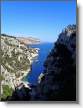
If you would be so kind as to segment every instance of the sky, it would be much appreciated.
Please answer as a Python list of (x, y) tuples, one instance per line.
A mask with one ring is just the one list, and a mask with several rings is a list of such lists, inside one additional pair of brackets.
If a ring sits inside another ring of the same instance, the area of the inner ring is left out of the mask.
[(61, 1), (62, 0), (58, 1), (52, 1), (48, 2), (44, 1), (39, 2), (37, 1), (33, 2), (27, 1), (28, 2), (24, 1), (6, 1), (2, 2), (1, 7), (1, 32), (9, 35), (29, 37), (35, 37), (41, 40), (42, 41), (54, 42), (57, 38), (59, 34), (62, 30), (63, 29), (70, 24), (76, 24), (76, 1), (74, 0), (65, 0)]

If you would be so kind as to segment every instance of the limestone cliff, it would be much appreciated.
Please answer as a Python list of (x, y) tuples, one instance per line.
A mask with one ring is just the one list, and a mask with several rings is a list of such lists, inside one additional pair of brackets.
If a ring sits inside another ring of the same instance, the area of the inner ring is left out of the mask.
[(6, 97), (11, 95), (13, 90), (15, 90), (16, 87), (20, 88), (19, 87), (24, 85), (23, 78), (24, 77), (30, 72), (31, 67), (34, 57), (37, 57), (38, 55), (38, 50), (34, 48), (28, 48), (27, 45), (26, 45), (22, 43), (17, 39), (15, 38), (17, 37), (10, 36), (3, 34), (1, 36), (1, 73), (0, 77), (1, 85), (1, 96), (2, 98), (6, 98)]
[(17, 38), (21, 43), (28, 44), (32, 44), (30, 45), (35, 44), (39, 44), (40, 42), (40, 40), (36, 38), (30, 37), (17, 37)]

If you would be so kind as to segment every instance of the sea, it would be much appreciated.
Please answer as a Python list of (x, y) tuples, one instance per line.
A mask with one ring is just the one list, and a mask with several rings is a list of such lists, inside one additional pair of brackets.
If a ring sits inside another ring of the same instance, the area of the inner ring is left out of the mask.
[(54, 44), (52, 43), (42, 43), (38, 44), (31, 45), (28, 47), (35, 48), (39, 48), (39, 50), (38, 57), (35, 59), (34, 60), (32, 66), (31, 72), (26, 76), (26, 79), (30, 84), (35, 85), (38, 83), (38, 79), (39, 75), (43, 72), (44, 68), (43, 63), (44, 65), (44, 62), (46, 59), (49, 53), (53, 47)]

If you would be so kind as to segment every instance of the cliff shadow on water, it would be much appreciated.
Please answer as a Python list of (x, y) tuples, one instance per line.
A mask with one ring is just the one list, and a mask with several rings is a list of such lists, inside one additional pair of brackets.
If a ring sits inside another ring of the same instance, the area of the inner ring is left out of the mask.
[(39, 55), (35, 58), (34, 58), (31, 68), (31, 72), (26, 76), (26, 80), (30, 82), (28, 83), (31, 83), (33, 85), (37, 85), (38, 81), (38, 79), (39, 75), (43, 72), (44, 68), (44, 64), (43, 66), (45, 59), (46, 61), (46, 58), (49, 53), (53, 47), (53, 45), (55, 44), (46, 42), (44, 43), (37, 44), (31, 45), (29, 46), (32, 48), (38, 48), (39, 49), (38, 54)]

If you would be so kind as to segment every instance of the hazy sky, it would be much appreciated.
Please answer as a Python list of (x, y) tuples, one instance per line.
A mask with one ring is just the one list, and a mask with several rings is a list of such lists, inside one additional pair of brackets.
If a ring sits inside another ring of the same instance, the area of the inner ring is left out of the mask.
[(32, 36), (40, 39), (44, 41), (48, 41), (52, 42), (56, 40), (58, 36), (58, 35), (62, 30), (64, 27), (70, 24), (76, 24), (76, 4), (75, 0), (71, 0), (67, 1), (66, 0), (62, 2), (61, 1), (53, 2), (20, 2), (3, 2), (2, 4), (1, 11), (2, 9), (1, 18), (1, 29), (2, 33), (4, 33), (17, 36)]

